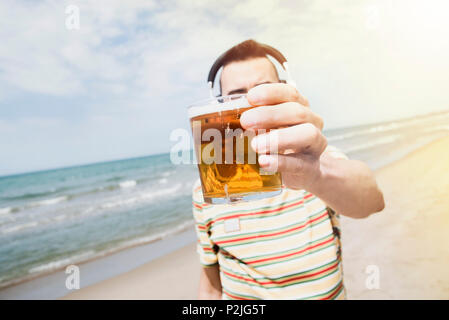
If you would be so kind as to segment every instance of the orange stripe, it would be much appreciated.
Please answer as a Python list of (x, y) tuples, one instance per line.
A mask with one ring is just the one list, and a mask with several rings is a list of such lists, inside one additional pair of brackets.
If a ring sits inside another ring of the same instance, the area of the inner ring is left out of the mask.
[(340, 284), (332, 294), (326, 297), (319, 299), (322, 300), (327, 300), (332, 298), (335, 294), (339, 292), (343, 284), (341, 281)]
[(308, 221), (304, 224), (287, 230), (281, 231), (275, 233), (263, 235), (257, 235), (249, 237), (233, 239), (225, 240), (216, 242), (217, 245), (220, 244), (245, 240), (247, 240), (257, 238), (261, 238), (278, 235), (286, 233), (300, 229), (317, 220), (318, 220), (327, 215), (327, 209), (323, 214), (316, 218)]
[(317, 244), (303, 249), (296, 252), (291, 253), (278, 256), (274, 257), (266, 258), (248, 262), (245, 263), (247, 264), (252, 264), (260, 262), (267, 261), (284, 258), (287, 257), (301, 253), (315, 248), (328, 243), (334, 240), (333, 236), (332, 238)]
[(223, 270), (223, 274), (224, 273), (229, 276), (240, 280), (252, 282), (262, 285), (277, 284), (281, 284), (297, 280), (309, 278), (318, 275), (335, 268), (339, 264), (338, 260), (336, 263), (329, 267), (323, 270), (310, 274), (298, 276), (280, 281), (272, 281), (272, 280), (264, 282), (259, 282), (256, 280), (251, 278), (247, 278), (235, 275)]
[(277, 209), (266, 210), (242, 214), (237, 214), (230, 216), (224, 216), (208, 222), (206, 225), (208, 227), (213, 223), (221, 220), (233, 218), (248, 216), (261, 214), (277, 212), (284, 209), (297, 205), (303, 204), (305, 200), (313, 196), (313, 194), (309, 194), (301, 199), (300, 201), (276, 208)]

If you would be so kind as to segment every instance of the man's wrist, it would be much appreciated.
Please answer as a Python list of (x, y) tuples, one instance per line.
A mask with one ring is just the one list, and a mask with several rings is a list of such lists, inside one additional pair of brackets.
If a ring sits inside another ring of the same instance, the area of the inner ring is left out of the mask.
[(336, 159), (329, 155), (328, 153), (324, 152), (320, 157), (318, 161), (318, 165), (316, 167), (316, 172), (310, 174), (310, 179), (304, 189), (318, 196), (322, 193), (329, 181), (334, 176), (334, 172), (333, 168), (335, 167), (334, 163)]

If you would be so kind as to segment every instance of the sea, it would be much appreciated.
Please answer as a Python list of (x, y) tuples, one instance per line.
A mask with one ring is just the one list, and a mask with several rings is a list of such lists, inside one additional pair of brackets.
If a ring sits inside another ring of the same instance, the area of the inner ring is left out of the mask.
[[(191, 194), (193, 184), (198, 177), (196, 165), (176, 165), (171, 163), (170, 154), (157, 155), (34, 172), (0, 177), (0, 288), (61, 269), (68, 265), (80, 263), (138, 245), (159, 241), (193, 227), (191, 207)], [(414, 150), (434, 140), (449, 135), (449, 110), (411, 118), (359, 126), (327, 130), (323, 131), (329, 143), (343, 151), (350, 158), (364, 161), (373, 169), (377, 169), (399, 159)]]

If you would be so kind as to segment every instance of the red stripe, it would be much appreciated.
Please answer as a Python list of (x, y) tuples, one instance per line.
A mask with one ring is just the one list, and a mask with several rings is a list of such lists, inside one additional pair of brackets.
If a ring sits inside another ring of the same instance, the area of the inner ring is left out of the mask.
[(210, 221), (205, 225), (209, 227), (212, 223), (222, 220), (232, 218), (255, 215), (276, 212), (296, 205), (303, 204), (304, 200), (305, 200), (313, 196), (313, 194), (309, 194), (309, 195), (303, 197), (300, 201), (284, 206), (274, 209), (255, 212), (243, 214), (236, 214), (231, 216), (227, 216), (218, 218), (215, 220)]
[(310, 250), (320, 246), (328, 243), (334, 240), (333, 236), (332, 238), (317, 244), (292, 253), (282, 255), (274, 257), (267, 258), (246, 262), (246, 264), (252, 264), (260, 262), (273, 260), (275, 259), (279, 259), (294, 255), (299, 254), (308, 250)]
[(340, 284), (332, 294), (326, 297), (319, 299), (322, 300), (326, 300), (330, 299), (336, 294), (339, 292), (341, 287), (342, 287), (343, 283), (341, 282)]
[(251, 278), (247, 278), (235, 275), (223, 270), (224, 271), (222, 272), (231, 277), (249, 282), (252, 282), (257, 283), (261, 285), (276, 284), (281, 284), (297, 280), (309, 278), (323, 273), (334, 268), (339, 264), (338, 260), (336, 263), (329, 267), (325, 269), (311, 274), (303, 275), (292, 278), (287, 279), (280, 281), (273, 281), (259, 282), (256, 280)]
[(194, 203), (192, 203), (194, 207), (198, 209), (202, 209), (202, 206), (199, 205), (193, 202)]
[(224, 293), (230, 297), (234, 299), (241, 300), (250, 300), (252, 299), (242, 298), (244, 297), (239, 297), (231, 294), (224, 290), (223, 291)]
[(281, 231), (275, 233), (263, 235), (257, 235), (249, 237), (234, 239), (225, 240), (216, 242), (217, 245), (220, 244), (245, 240), (257, 238), (261, 238), (266, 237), (278, 235), (286, 233), (300, 229), (317, 220), (318, 220), (327, 215), (327, 209), (323, 214), (316, 218), (308, 221), (304, 224), (287, 230)]

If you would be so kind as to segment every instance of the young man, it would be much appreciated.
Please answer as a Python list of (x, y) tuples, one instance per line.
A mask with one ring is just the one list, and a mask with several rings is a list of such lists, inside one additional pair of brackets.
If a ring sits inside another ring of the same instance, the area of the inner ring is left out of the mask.
[[(204, 203), (199, 182), (195, 186), (193, 192), (193, 210), (198, 238), (198, 251), (202, 265), (199, 294), (199, 299), (345, 299), (343, 281), (338, 214), (356, 218), (363, 218), (384, 208), (383, 197), (369, 168), (360, 161), (351, 160), (334, 148), (328, 147), (326, 139), (321, 132), (323, 120), (310, 110), (308, 101), (294, 87), (280, 82), (276, 69), (258, 43), (252, 40), (248, 40), (227, 51), (220, 81), (222, 95), (237, 93), (248, 93), (248, 102), (257, 107), (242, 113), (241, 124), (246, 129), (278, 129), (277, 145), (269, 144), (280, 152), (277, 156), (259, 155), (259, 165), (269, 171), (275, 169), (282, 174), (283, 183), (285, 187), (280, 195), (266, 199), (229, 205), (209, 205)], [(266, 153), (264, 141), (271, 138), (269, 133), (253, 139), (252, 147), (259, 153)], [(239, 228), (230, 232), (226, 229), (226, 219), (239, 220)], [(289, 149), (288, 155), (282, 152)]]

